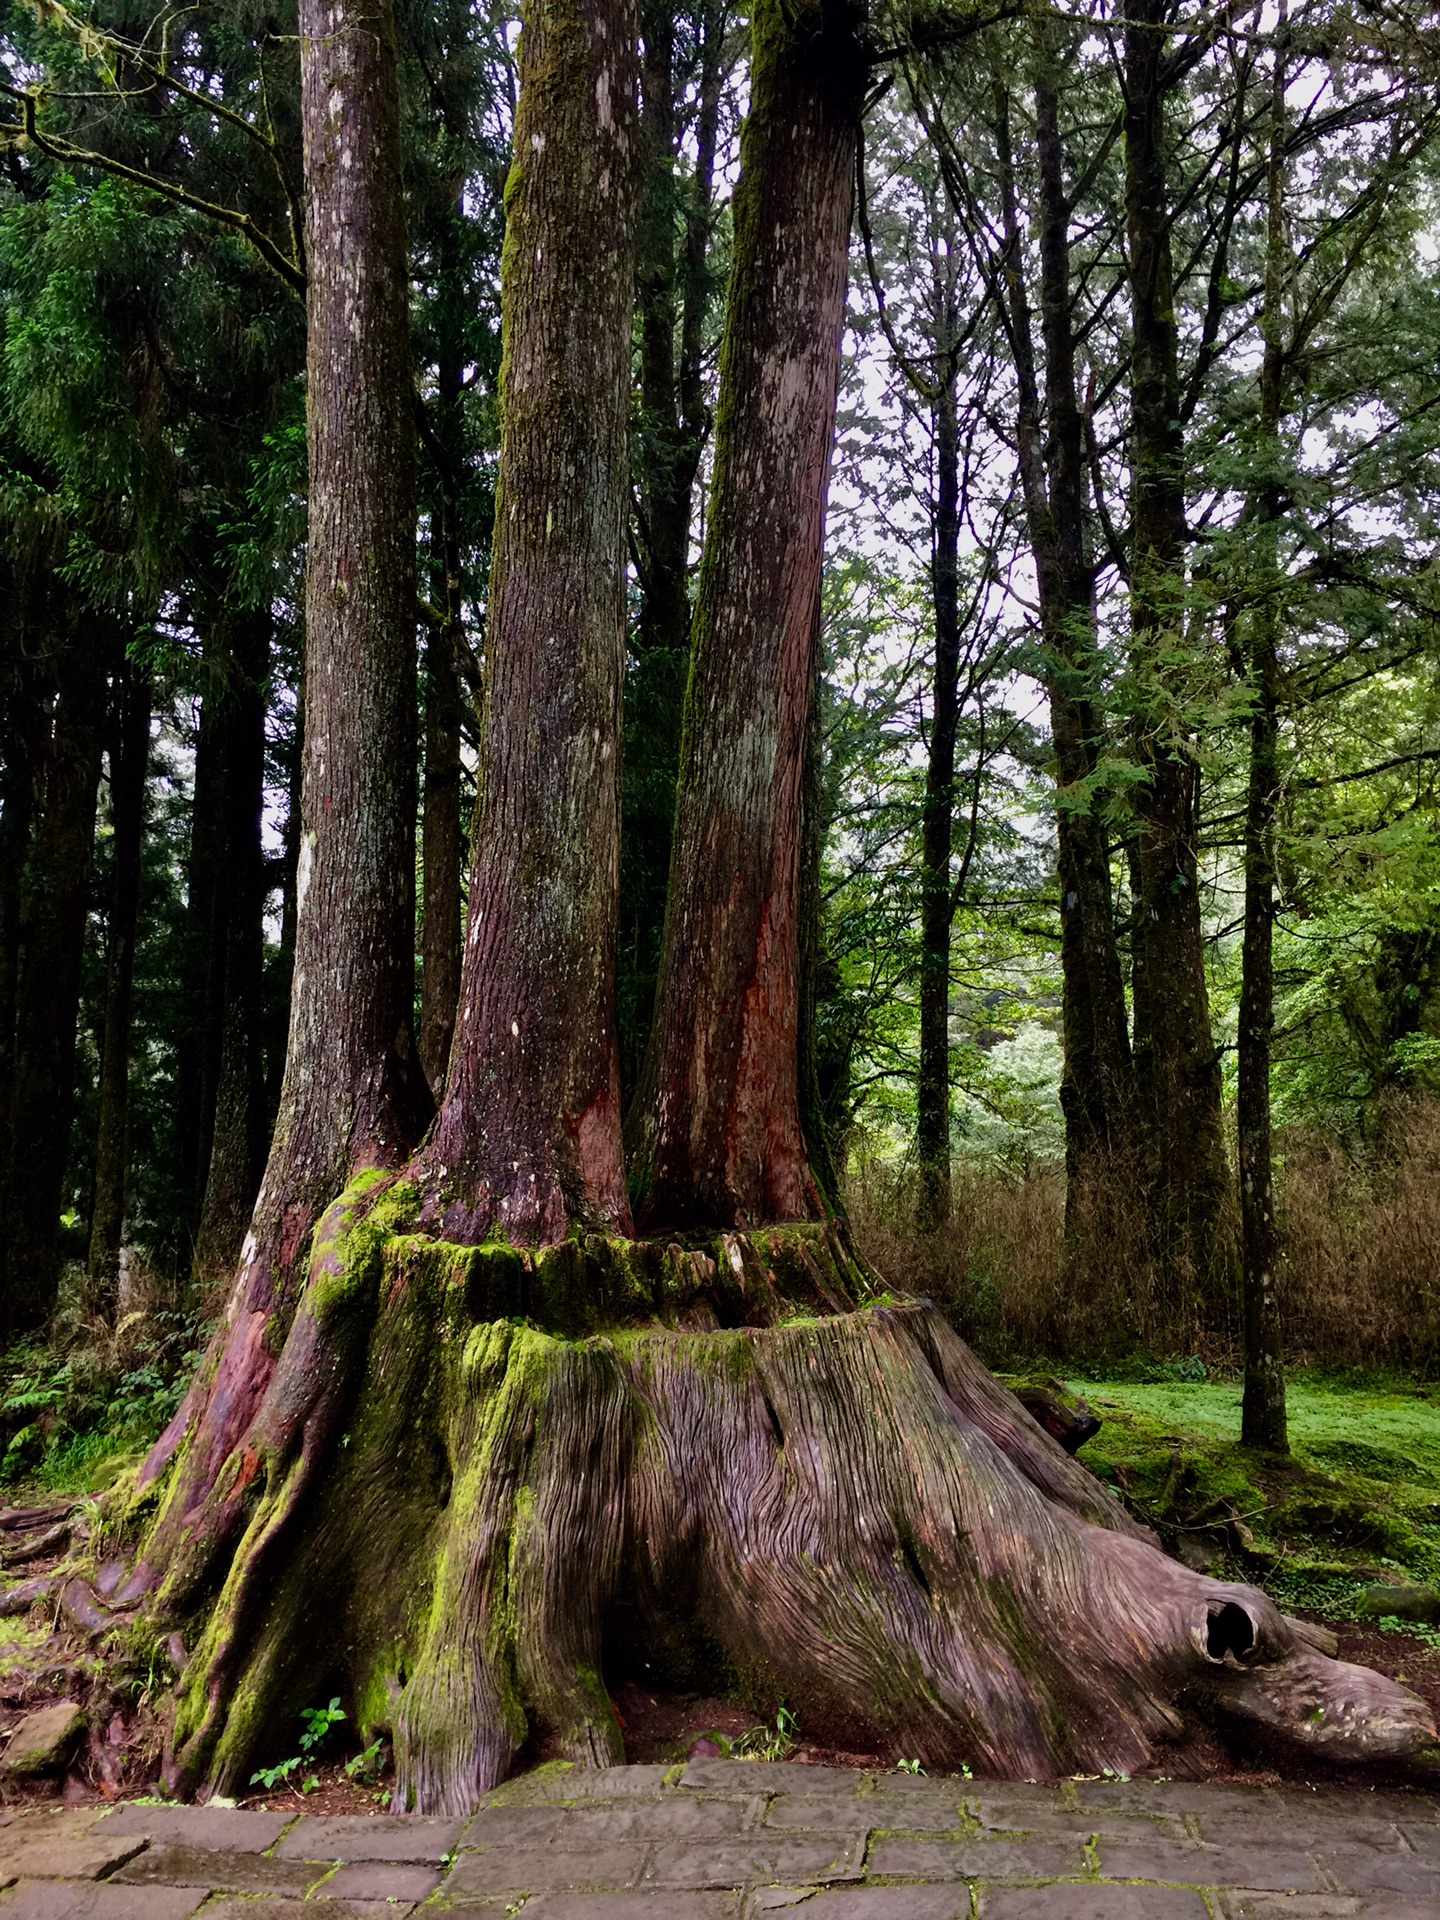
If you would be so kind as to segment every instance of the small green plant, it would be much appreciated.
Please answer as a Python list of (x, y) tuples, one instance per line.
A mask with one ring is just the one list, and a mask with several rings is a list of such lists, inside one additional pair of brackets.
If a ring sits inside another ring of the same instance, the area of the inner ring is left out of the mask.
[(307, 1796), (319, 1787), (318, 1775), (310, 1774), (296, 1786), (292, 1778), (315, 1754), (335, 1726), (347, 1718), (336, 1695), (325, 1707), (303, 1709), (301, 1714), (302, 1732), (298, 1741), (298, 1752), (273, 1766), (259, 1769), (251, 1777), (251, 1783), (271, 1791), (283, 1784), (290, 1785), (292, 1790)]
[(731, 1751), (735, 1757), (768, 1761), (784, 1760), (793, 1749), (798, 1726), (797, 1716), (782, 1704), (777, 1710), (774, 1727), (758, 1726), (741, 1735), (731, 1743)]
[(344, 1770), (348, 1777), (358, 1782), (367, 1783), (377, 1780), (382, 1769), (383, 1762), (382, 1758), (384, 1742), (382, 1735), (361, 1752), (346, 1761)]
[(896, 1770), (914, 1776), (924, 1776), (926, 1771), (919, 1759), (902, 1759), (897, 1762)]

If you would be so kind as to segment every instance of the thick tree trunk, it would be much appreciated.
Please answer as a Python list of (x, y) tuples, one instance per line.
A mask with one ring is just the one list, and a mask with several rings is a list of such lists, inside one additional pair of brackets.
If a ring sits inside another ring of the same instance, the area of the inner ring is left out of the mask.
[(792, 16), (765, 0), (754, 14), (751, 107), (742, 139), (729, 301), (722, 355), (712, 503), (698, 591), (664, 945), (643, 1110), (634, 1125), (643, 1219), (657, 1229), (815, 1217), (823, 1206), (807, 1157), (799, 1116), (797, 911), (805, 738), (816, 673), (823, 531), (846, 287), (852, 180), (864, 67), (857, 11), (842, 0), (812, 0)]
[(40, 774), (40, 796), (25, 887), (24, 946), (16, 999), (16, 1055), (10, 1114), (5, 1322), (10, 1332), (37, 1328), (53, 1309), (59, 1277), (57, 1239), (68, 1153), (78, 1015), (107, 695), (107, 669), (115, 651), (112, 637), (88, 616), (74, 615), (72, 628), (59, 643), (53, 713)]
[(148, 675), (126, 659), (116, 679), (109, 751), (113, 871), (107, 930), (108, 972), (100, 1073), (95, 1175), (88, 1266), (88, 1296), (91, 1310), (111, 1319), (116, 1309), (128, 1179), (127, 1125), (133, 988), (143, 850), (153, 694)]
[(1225, 1281), (1234, 1265), (1228, 1209), (1230, 1184), (1222, 1124), (1219, 1052), (1210, 1025), (1198, 883), (1197, 807), (1198, 763), (1184, 743), (1189, 728), (1172, 658), (1183, 647), (1186, 599), (1184, 457), (1164, 129), (1167, 79), (1164, 0), (1126, 0), (1126, 208), (1132, 328), (1131, 425), (1132, 502), (1131, 607), (1132, 671), (1142, 709), (1135, 731), (1136, 755), (1147, 777), (1136, 798), (1133, 1000), (1137, 1086), (1149, 1132), (1154, 1230), (1161, 1255), (1205, 1290)]
[(541, 1246), (564, 1238), (576, 1225), (625, 1230), (629, 1223), (621, 1151), (614, 985), (618, 897), (619, 749), (625, 626), (624, 589), (629, 351), (636, 193), (635, 30), (632, 0), (606, 0), (583, 17), (539, 0), (526, 15), (503, 269), (502, 435), (486, 653), (485, 721), (458, 1031), (440, 1115), (421, 1162), (427, 1214), (452, 1240), (478, 1240), (492, 1232)]
[[(959, 441), (954, 370), (937, 395), (932, 413), (936, 490), (931, 573), (935, 629), (932, 709), (922, 826), (920, 1025), (916, 1142), (922, 1180), (922, 1225), (933, 1231), (948, 1219), (950, 1208), (950, 1131), (951, 1105), (949, 1018), (952, 903), (951, 872), (956, 746), (959, 716)], [(953, 314), (944, 313), (946, 340), (953, 335)]]
[(216, 916), (223, 939), (223, 971), (213, 1123), (195, 1253), (197, 1275), (219, 1281), (234, 1272), (265, 1164), (267, 1136), (261, 1024), (262, 1016), (265, 882), (262, 825), (265, 764), (266, 689), (269, 667), (270, 616), (268, 610), (238, 610), (230, 623), (231, 679), (225, 706), (223, 906)]
[[(1250, 754), (1245, 823), (1245, 909), (1238, 1033), (1238, 1125), (1245, 1336), (1241, 1442), (1275, 1452), (1288, 1452), (1285, 1379), (1278, 1288), (1279, 1243), (1276, 1229), (1272, 1153), (1270, 1084), (1274, 999), (1273, 934), (1276, 883), (1275, 824), (1281, 793), (1278, 636), (1282, 586), (1278, 550), (1280, 429), (1285, 399), (1284, 309), (1289, 271), (1286, 216), (1286, 58), (1281, 45), (1273, 55), (1265, 292), (1261, 321), (1264, 346), (1260, 378), (1256, 546), (1260, 558), (1257, 600), (1250, 614), (1247, 680), (1250, 702)], [(1287, 9), (1281, 0), (1278, 32), (1284, 36)]]
[(165, 1575), (164, 1605), (194, 1591), (243, 1520), (260, 1457), (251, 1446), (239, 1474), (217, 1490), (215, 1477), (263, 1407), (304, 1282), (312, 1233), (322, 1213), (354, 1173), (397, 1167), (414, 1146), (430, 1107), (412, 1036), (415, 755), (414, 418), (393, 21), (388, 0), (303, 0), (300, 14), (309, 268), (307, 382), (310, 500), (306, 604), (306, 724), (295, 963), (286, 1069), (271, 1150), (225, 1320), (186, 1401), (147, 1461), (141, 1484), (153, 1483), (185, 1438), (185, 1453), (130, 1589), (137, 1596)]
[(1323, 1658), (1261, 1592), (1197, 1575), (1164, 1555), (924, 1305), (840, 1312), (849, 1267), (829, 1228), (800, 1226), (679, 1246), (641, 1242), (594, 1257), (571, 1242), (539, 1253), (440, 1246), (404, 1232), (415, 1202), (395, 1189), (364, 1218), (332, 1219), (329, 1268), (340, 1285), (306, 1295), (312, 1342), (359, 1341), (364, 1386), (325, 1422), (330, 1472), (309, 1506), (303, 1538), (257, 1523), (183, 1681), (181, 1777), (239, 1788), (280, 1707), (336, 1689), (353, 1709), (360, 1739), (394, 1738), (397, 1808), (459, 1814), (506, 1774), (527, 1739), (580, 1762), (613, 1763), (625, 1757), (609, 1689), (641, 1658), (650, 1687), (723, 1672), (763, 1700), (785, 1700), (817, 1737), (864, 1738), (880, 1751), (1012, 1778), (1126, 1772), (1160, 1760), (1190, 1707), (1250, 1719), (1323, 1757), (1372, 1759), (1412, 1754), (1434, 1737), (1425, 1705), (1388, 1679)]

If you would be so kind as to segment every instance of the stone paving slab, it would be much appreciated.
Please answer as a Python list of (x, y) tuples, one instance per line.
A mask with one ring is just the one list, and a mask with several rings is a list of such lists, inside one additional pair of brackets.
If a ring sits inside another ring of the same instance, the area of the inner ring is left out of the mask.
[(276, 1850), (279, 1858), (310, 1861), (333, 1860), (385, 1860), (439, 1863), (457, 1849), (467, 1822), (463, 1819), (428, 1818), (416, 1816), (354, 1815), (323, 1818), (302, 1817), (291, 1825)]
[(201, 1849), (263, 1852), (272, 1847), (295, 1817), (290, 1812), (259, 1811), (201, 1806), (159, 1806), (131, 1803), (115, 1809), (105, 1820), (105, 1835), (138, 1836), (143, 1839)]
[(374, 1920), (447, 1914), (479, 1920), (753, 1920), (794, 1911), (803, 1920), (1440, 1920), (1440, 1796), (1259, 1790), (1215, 1784), (1074, 1781), (1047, 1788), (711, 1759), (683, 1766), (583, 1770), (551, 1765), (494, 1793), (468, 1820), (396, 1816), (319, 1818), (283, 1805), (267, 1815), (222, 1808), (0, 1808), (0, 1920)]
[(300, 1900), (328, 1869), (321, 1863), (279, 1859), (262, 1854), (160, 1845), (136, 1854), (114, 1877), (114, 1882), (129, 1885), (197, 1886), (216, 1891), (276, 1895)]
[(205, 1896), (205, 1889), (124, 1887), (106, 1883), (91, 1884), (62, 1881), (21, 1881), (6, 1894), (0, 1908), (5, 1920), (189, 1920)]

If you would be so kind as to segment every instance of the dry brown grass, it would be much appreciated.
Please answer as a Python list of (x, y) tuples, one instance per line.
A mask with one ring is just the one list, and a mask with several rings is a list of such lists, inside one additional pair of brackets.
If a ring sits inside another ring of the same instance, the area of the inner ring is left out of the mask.
[[(957, 1164), (950, 1223), (933, 1235), (916, 1228), (918, 1184), (911, 1169), (856, 1157), (847, 1176), (847, 1196), (858, 1245), (887, 1283), (938, 1301), (960, 1331), (992, 1363), (1002, 1365), (1044, 1356), (1083, 1361), (1198, 1354), (1214, 1364), (1239, 1359), (1240, 1307), (1232, 1292), (1204, 1295), (1191, 1274), (1147, 1249), (1135, 1169), (1115, 1165), (1079, 1204), (1066, 1248), (1064, 1170), (1041, 1167), (1018, 1179), (985, 1165)], [(1403, 1101), (1388, 1105), (1363, 1143), (1347, 1143), (1323, 1128), (1295, 1129), (1278, 1140), (1283, 1303), (1289, 1355), (1295, 1364), (1394, 1367), (1430, 1374), (1440, 1371), (1440, 1102)]]

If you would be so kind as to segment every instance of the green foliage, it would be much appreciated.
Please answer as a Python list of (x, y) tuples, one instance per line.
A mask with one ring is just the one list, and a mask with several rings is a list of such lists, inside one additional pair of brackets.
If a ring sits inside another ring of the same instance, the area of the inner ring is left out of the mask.
[(112, 1335), (84, 1334), (61, 1352), (35, 1341), (12, 1343), (0, 1362), (0, 1434), (4, 1441), (0, 1478), (58, 1492), (90, 1491), (104, 1485), (124, 1462), (150, 1446), (176, 1412), (197, 1362), (203, 1329), (192, 1316), (164, 1310), (151, 1316), (135, 1316)]
[[(303, 1709), (300, 1715), (302, 1730), (297, 1743), (298, 1751), (284, 1760), (257, 1770), (251, 1777), (251, 1785), (257, 1784), (270, 1791), (283, 1784), (306, 1796), (319, 1787), (318, 1775), (308, 1774), (295, 1788), (292, 1778), (308, 1763), (313, 1763), (319, 1748), (325, 1744), (334, 1728), (347, 1718), (336, 1696), (326, 1706)], [(347, 1764), (346, 1771), (355, 1779), (372, 1768), (381, 1743), (377, 1743)]]

